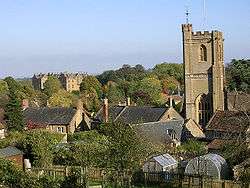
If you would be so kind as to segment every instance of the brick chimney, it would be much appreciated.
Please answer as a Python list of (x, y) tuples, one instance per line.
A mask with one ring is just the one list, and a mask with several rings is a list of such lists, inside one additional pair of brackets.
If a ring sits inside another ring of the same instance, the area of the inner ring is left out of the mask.
[(108, 99), (106, 98), (104, 98), (103, 103), (103, 119), (105, 123), (107, 123), (109, 119), (109, 112), (108, 107), (109, 109), (108, 104)]
[(29, 100), (27, 99), (23, 99), (22, 102), (22, 109), (24, 110), (29, 107)]

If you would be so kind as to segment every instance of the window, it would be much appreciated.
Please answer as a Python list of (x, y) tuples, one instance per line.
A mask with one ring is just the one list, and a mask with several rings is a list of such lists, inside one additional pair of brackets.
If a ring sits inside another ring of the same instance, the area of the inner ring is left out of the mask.
[(202, 44), (200, 47), (200, 61), (207, 61), (207, 50), (205, 46), (205, 45)]
[(57, 127), (57, 132), (62, 133), (64, 133), (64, 127)]
[(206, 126), (206, 125), (210, 119), (210, 111), (209, 96), (204, 94), (202, 95), (198, 98), (198, 104), (197, 102), (198, 116), (199, 124), (203, 126), (203, 127)]

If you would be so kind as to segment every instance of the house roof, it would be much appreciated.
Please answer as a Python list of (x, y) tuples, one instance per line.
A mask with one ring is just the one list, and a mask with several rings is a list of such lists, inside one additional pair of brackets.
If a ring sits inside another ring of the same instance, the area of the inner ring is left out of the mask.
[[(112, 120), (122, 122), (124, 122), (128, 124), (134, 124), (150, 122), (156, 122), (160, 120), (163, 115), (169, 108), (163, 107), (140, 106), (111, 106), (113, 107), (109, 107), (109, 116)], [(103, 119), (103, 109), (101, 109), (97, 114), (96, 118), (100, 120), (101, 122)]]
[(216, 139), (215, 139), (212, 141), (207, 145), (208, 149), (219, 150), (220, 149), (227, 144), (234, 142), (235, 141), (230, 140)]
[(15, 147), (11, 146), (1, 149), (0, 150), (0, 157), (7, 157), (19, 155), (23, 155), (24, 153), (20, 150)]
[[(113, 121), (116, 119), (116, 118), (121, 112), (125, 107), (126, 106), (112, 106), (110, 107), (109, 108), (109, 119)], [(103, 108), (99, 110), (96, 116), (96, 120), (97, 119), (103, 122), (104, 121), (103, 118)]]
[(36, 125), (51, 125), (49, 124), (58, 125), (65, 125), (69, 124), (76, 113), (77, 110), (73, 108), (59, 107), (50, 107), (36, 108), (32, 108), (28, 107), (30, 108), (25, 109), (23, 113), (24, 113), (24, 116), (26, 123), (30, 122)]
[(167, 154), (164, 154), (153, 157), (154, 160), (159, 163), (162, 167), (166, 167), (174, 165), (178, 163), (172, 156), (166, 153)]
[(183, 131), (188, 131), (189, 135), (190, 133), (192, 137), (197, 138), (205, 138), (205, 134), (203, 132), (201, 128), (194, 120), (190, 119), (188, 119), (187, 121), (186, 119), (184, 126), (185, 130)]
[(249, 94), (242, 92), (229, 92), (231, 93), (227, 93), (228, 107), (229, 111), (230, 110), (247, 111), (250, 112), (250, 94)]
[(182, 132), (184, 121), (185, 120), (168, 120), (170, 121), (162, 122), (155, 122), (140, 124), (136, 126), (136, 128), (137, 132), (149, 140), (154, 143), (160, 143), (165, 144), (169, 142), (171, 140), (173, 140), (170, 135), (174, 133), (175, 135), (175, 139), (178, 141), (182, 140), (181, 139)]
[(247, 116), (244, 112), (236, 111), (216, 111), (216, 112), (213, 116), (209, 122), (207, 127), (206, 130), (212, 130), (230, 132), (245, 132), (249, 126), (249, 121)]

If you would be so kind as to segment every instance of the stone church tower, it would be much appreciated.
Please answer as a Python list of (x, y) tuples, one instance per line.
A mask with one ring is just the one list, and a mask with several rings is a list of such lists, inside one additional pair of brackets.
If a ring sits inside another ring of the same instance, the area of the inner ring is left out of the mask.
[(182, 24), (183, 40), (183, 53), (185, 85), (185, 103), (184, 101), (186, 119), (193, 119), (197, 123), (203, 127), (205, 126), (213, 114), (217, 110), (224, 110), (224, 67), (223, 52), (224, 54), (223, 45), (223, 36), (222, 32), (217, 31), (207, 32), (209, 31), (199, 32), (193, 32), (192, 28), (192, 24)]

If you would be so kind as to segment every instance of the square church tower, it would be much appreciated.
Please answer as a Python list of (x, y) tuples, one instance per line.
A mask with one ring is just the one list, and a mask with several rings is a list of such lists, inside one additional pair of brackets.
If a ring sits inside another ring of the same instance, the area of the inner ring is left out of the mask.
[(224, 74), (223, 41), (224, 41), (222, 32), (217, 31), (207, 32), (209, 31), (199, 32), (193, 32), (192, 28), (192, 24), (182, 24), (183, 42), (183, 57), (184, 71), (185, 97), (184, 106), (186, 119), (192, 119), (204, 128), (216, 110), (224, 110)]

